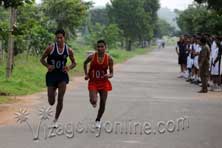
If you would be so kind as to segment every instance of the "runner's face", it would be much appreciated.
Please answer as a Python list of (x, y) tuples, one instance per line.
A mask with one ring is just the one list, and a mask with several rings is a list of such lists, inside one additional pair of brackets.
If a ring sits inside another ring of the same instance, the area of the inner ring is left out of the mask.
[(104, 44), (105, 43), (101, 43), (97, 44), (97, 51), (100, 53), (105, 53), (106, 47)]
[(56, 42), (60, 45), (62, 45), (64, 42), (64, 38), (63, 34), (59, 33), (61, 34), (57, 34), (56, 37)]

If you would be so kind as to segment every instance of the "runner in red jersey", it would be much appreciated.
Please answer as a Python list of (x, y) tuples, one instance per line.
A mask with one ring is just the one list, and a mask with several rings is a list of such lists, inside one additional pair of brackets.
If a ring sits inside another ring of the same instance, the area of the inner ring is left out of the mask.
[[(106, 49), (106, 44), (104, 40), (99, 40), (97, 43), (97, 48), (96, 46), (97, 51), (93, 54), (88, 57), (85, 61), (84, 64), (85, 80), (89, 80), (88, 83), (88, 88), (89, 92), (90, 102), (93, 106), (95, 109), (97, 102), (97, 93), (99, 93), (100, 97), (100, 104), (99, 109), (96, 120), (96, 127), (99, 128), (101, 127), (101, 123), (100, 120), (105, 110), (106, 100), (107, 100), (108, 92), (112, 90), (112, 86), (109, 80), (108, 79), (113, 77), (113, 61), (111, 57), (107, 54), (105, 53)], [(87, 70), (87, 66), (89, 62), (90, 64), (89, 70)], [(107, 72), (109, 69), (109, 73)]]

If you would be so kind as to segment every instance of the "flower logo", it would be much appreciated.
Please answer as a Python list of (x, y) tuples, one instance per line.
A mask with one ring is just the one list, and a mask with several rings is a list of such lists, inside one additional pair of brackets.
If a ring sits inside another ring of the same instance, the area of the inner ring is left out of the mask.
[(16, 120), (17, 118), (17, 123), (21, 123), (20, 124), (24, 122), (27, 122), (29, 113), (28, 113), (27, 109), (20, 109), (19, 111), (15, 113), (16, 118), (15, 116)]
[(51, 108), (52, 107), (45, 108), (47, 107), (44, 107), (39, 110), (39, 114), (41, 118), (41, 120), (49, 120), (50, 118), (51, 116), (52, 118), (52, 114), (53, 112)]
[(40, 139), (39, 138), (40, 127), (43, 121), (48, 120), (49, 120), (51, 116), (52, 118), (52, 113), (53, 113), (52, 109), (50, 107), (46, 108), (48, 107), (42, 107), (39, 111), (40, 120), (37, 128), (37, 130), (34, 134), (34, 130), (33, 128), (28, 121), (28, 115), (30, 114), (27, 110), (27, 109), (22, 108), (17, 112), (15, 114), (15, 118), (17, 121), (17, 123), (23, 124), (21, 123), (26, 123), (26, 124), (32, 132), (33, 137), (35, 137), (32, 139), (36, 141)]

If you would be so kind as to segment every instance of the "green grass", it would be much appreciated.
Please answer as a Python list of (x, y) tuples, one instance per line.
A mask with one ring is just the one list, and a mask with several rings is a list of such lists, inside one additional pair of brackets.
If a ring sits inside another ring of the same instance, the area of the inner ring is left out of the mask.
[(39, 61), (39, 57), (30, 56), (29, 55), (28, 60), (25, 55), (20, 55), (16, 57), (15, 64), (13, 71), (12, 77), (10, 79), (6, 79), (5, 76), (5, 63), (0, 69), (0, 93), (2, 93), (12, 95), (21, 95), (30, 94), (36, 92), (41, 91), (44, 86), (44, 74), (47, 70), (41, 65)]
[(143, 54), (149, 51), (147, 48), (138, 48), (132, 51), (128, 51), (120, 49), (109, 50), (109, 53), (112, 57), (114, 61), (114, 63), (121, 63), (130, 58), (134, 57), (134, 56)]
[(4, 104), (8, 103), (13, 102), (11, 98), (4, 96), (0, 96), (0, 104)]
[[(5, 70), (6, 64), (4, 63), (0, 65), (0, 103), (4, 103), (8, 100), (10, 100), (8, 96), (25, 95), (30, 94), (41, 91), (45, 88), (45, 77), (46, 69), (45, 67), (41, 65), (39, 61), (40, 57), (32, 56), (27, 57), (24, 53), (15, 57), (15, 65), (13, 71), (12, 77), (10, 79), (6, 79), (5, 76)], [(77, 62), (77, 67), (69, 73), (71, 74), (69, 75), (82, 75), (83, 73), (83, 62), (85, 59), (87, 55), (87, 51), (92, 50), (90, 51), (94, 50), (90, 47), (73, 44), (72, 46), (74, 50), (74, 54)], [(146, 49), (140, 48), (134, 50), (130, 52), (122, 49), (113, 49), (108, 51), (109, 53), (113, 58), (115, 63), (120, 63), (136, 55), (143, 54), (151, 50), (147, 48)]]

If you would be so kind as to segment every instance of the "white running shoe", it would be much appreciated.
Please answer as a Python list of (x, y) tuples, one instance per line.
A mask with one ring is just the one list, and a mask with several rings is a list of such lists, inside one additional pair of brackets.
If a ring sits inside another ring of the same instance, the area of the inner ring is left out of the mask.
[(95, 127), (98, 129), (102, 128), (101, 127), (101, 121), (96, 121), (96, 123)]

